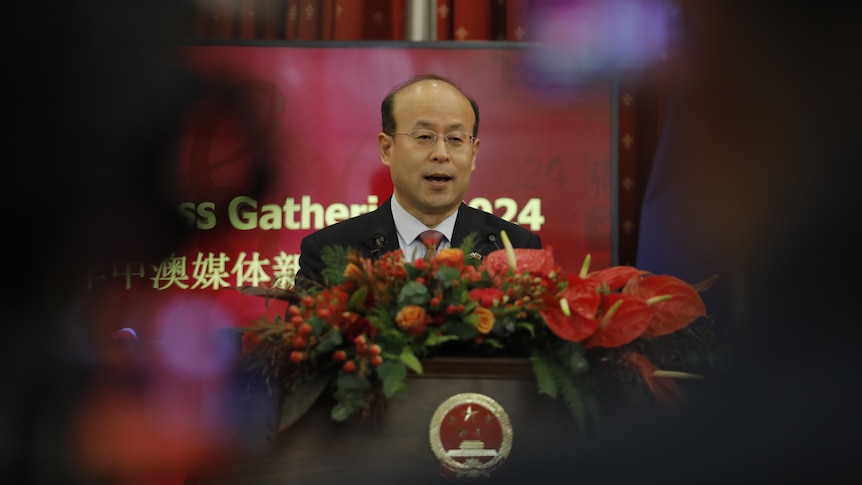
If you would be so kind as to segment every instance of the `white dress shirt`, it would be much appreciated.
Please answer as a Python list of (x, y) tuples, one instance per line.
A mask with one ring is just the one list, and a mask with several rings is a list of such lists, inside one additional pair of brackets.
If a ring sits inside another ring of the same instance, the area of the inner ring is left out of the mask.
[(409, 213), (398, 203), (397, 199), (393, 195), (391, 206), (392, 213), (397, 232), (399, 245), (403, 252), (405, 261), (409, 262), (425, 256), (427, 249), (421, 240), (417, 239), (420, 234), (429, 229), (440, 231), (444, 236), (437, 250), (449, 248), (458, 212), (457, 210), (434, 228), (429, 228)]

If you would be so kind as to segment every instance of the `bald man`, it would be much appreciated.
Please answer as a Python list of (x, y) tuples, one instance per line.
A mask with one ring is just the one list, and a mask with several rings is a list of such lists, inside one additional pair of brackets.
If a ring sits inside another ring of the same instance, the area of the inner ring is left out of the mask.
[(447, 78), (433, 74), (421, 74), (390, 90), (381, 105), (382, 130), (377, 136), (381, 162), (389, 168), (394, 190), (392, 195), (374, 211), (337, 223), (305, 237), (301, 244), (300, 268), (296, 281), (298, 285), (313, 283), (327, 284), (321, 274), (324, 266), (320, 251), (329, 245), (356, 248), (365, 257), (374, 258), (401, 248), (407, 262), (425, 256), (427, 248), (420, 234), (432, 229), (443, 233), (439, 248), (458, 247), (469, 234), (476, 234), (475, 258), (502, 247), (500, 231), (504, 230), (514, 247), (539, 249), (543, 246), (538, 235), (489, 213), (469, 207), (463, 201), (470, 183), (481, 141), (478, 137), (479, 115), (478, 104)]

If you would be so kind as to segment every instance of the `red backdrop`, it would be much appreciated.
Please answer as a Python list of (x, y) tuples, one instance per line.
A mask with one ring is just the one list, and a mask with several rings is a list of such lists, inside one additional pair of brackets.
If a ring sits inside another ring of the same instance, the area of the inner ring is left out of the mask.
[[(317, 229), (381, 204), (392, 191), (388, 171), (380, 162), (376, 140), (380, 127), (380, 102), (391, 87), (419, 72), (433, 72), (450, 77), (479, 102), (481, 149), (466, 202), (523, 225), (539, 234), (564, 267), (575, 272), (589, 252), (593, 268), (609, 267), (612, 256), (611, 211), (611, 82), (597, 82), (575, 91), (554, 92), (547, 86), (532, 85), (522, 73), (529, 48), (444, 48), (400, 46), (315, 47), (231, 46), (189, 46), (187, 52), (190, 63), (209, 79), (221, 79), (229, 89), (214, 90), (190, 115), (180, 151), (179, 181), (184, 199), (178, 208), (190, 225), (188, 243), (163, 262), (110, 262), (92, 270), (90, 286), (116, 289), (121, 298), (134, 300), (142, 307), (139, 325), (170, 301), (198, 300), (207, 304), (195, 308), (210, 308), (209, 326), (227, 323), (238, 327), (264, 312), (263, 299), (238, 294), (230, 288), (242, 285), (271, 286), (276, 276), (296, 270), (301, 238)], [(282, 312), (277, 304), (266, 311)]]

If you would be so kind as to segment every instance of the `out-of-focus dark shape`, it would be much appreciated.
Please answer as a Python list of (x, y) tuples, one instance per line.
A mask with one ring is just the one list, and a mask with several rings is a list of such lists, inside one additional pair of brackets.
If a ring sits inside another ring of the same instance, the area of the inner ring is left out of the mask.
[[(155, 324), (143, 328), (134, 324), (151, 302), (87, 288), (87, 269), (95, 261), (161, 261), (189, 235), (178, 213), (177, 148), (190, 110), (216, 88), (187, 68), (177, 48), (190, 30), (190, 3), (183, 1), (116, 2), (101, 0), (87, 2), (54, 2), (17, 5), (6, 34), (15, 41), (8, 53), (7, 106), (7, 183), (2, 195), (8, 239), (6, 273), (12, 284), (5, 289), (0, 391), (0, 482), (21, 484), (134, 483), (176, 476), (180, 482), (187, 469), (223, 463), (243, 440), (233, 433), (235, 400), (248, 389), (239, 389), (231, 367), (238, 353), (236, 339), (175, 312), (158, 336)], [(217, 308), (198, 314), (210, 325), (219, 322)], [(253, 176), (245, 192), (255, 194), (261, 177)], [(175, 326), (181, 320), (191, 325), (185, 329)], [(173, 308), (187, 311), (181, 300)]]
[(862, 178), (858, 126), (862, 72), (852, 56), (861, 47), (858, 8), (732, 1), (683, 1), (685, 54), (674, 84), (661, 148), (645, 204), (637, 266), (698, 281), (717, 273), (720, 277), (703, 297), (717, 327), (724, 329), (730, 354), (726, 369), (688, 390), (691, 406), (675, 416), (632, 416), (608, 424), (608, 432), (600, 442), (585, 445), (574, 457), (561, 444), (533, 479), (571, 477), (586, 483), (855, 483), (862, 474), (859, 467), (862, 397), (858, 384), (862, 371), (859, 355), (862, 316), (857, 303), (862, 285), (862, 202), (858, 186)]

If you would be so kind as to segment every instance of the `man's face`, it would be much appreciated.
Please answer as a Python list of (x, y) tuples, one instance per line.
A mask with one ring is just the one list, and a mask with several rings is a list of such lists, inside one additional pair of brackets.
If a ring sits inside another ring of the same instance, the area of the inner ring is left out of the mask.
[(427, 80), (410, 85), (395, 95), (393, 113), (396, 123), (396, 133), (405, 133), (419, 129), (431, 130), (438, 134), (436, 142), (429, 146), (420, 146), (418, 142), (405, 135), (391, 136), (381, 132), (378, 136), (382, 163), (389, 167), (396, 199), (408, 212), (427, 225), (433, 227), (453, 212), (461, 204), (469, 185), (479, 147), (479, 139), (472, 143), (465, 143), (460, 149), (454, 149), (444, 142), (443, 135), (453, 132), (464, 132), (472, 135), (475, 122), (473, 110), (468, 99), (452, 86), (442, 81)]

